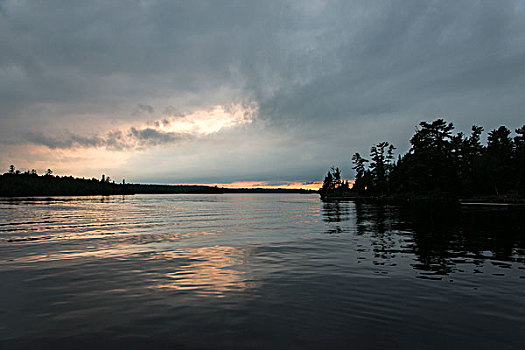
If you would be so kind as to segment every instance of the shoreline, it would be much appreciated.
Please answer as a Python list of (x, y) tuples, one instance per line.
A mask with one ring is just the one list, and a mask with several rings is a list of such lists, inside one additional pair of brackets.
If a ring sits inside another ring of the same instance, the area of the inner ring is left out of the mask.
[(321, 195), (321, 201), (364, 201), (379, 202), (402, 203), (428, 202), (439, 203), (451, 203), (463, 206), (489, 206), (512, 207), (525, 207), (525, 198), (487, 196), (467, 197), (462, 198), (437, 196), (427, 196), (385, 197), (351, 195), (341, 196), (325, 196)]
[(270, 189), (264, 188), (227, 188), (214, 186), (198, 185), (174, 185), (119, 183), (111, 182), (103, 177), (102, 180), (92, 179), (76, 178), (69, 176), (38, 175), (29, 173), (17, 174), (6, 173), (0, 176), (0, 197), (12, 198), (19, 197), (38, 197), (61, 196), (97, 196), (145, 194), (212, 194), (235, 193), (317, 193), (316, 191), (304, 189), (274, 188)]
[(215, 194), (219, 195), (228, 194), (317, 194), (317, 192), (308, 190), (298, 189), (262, 189), (258, 188), (253, 190), (249, 189), (232, 189), (218, 188), (225, 191), (178, 191), (174, 190), (170, 191), (154, 191), (150, 192), (146, 191), (131, 192), (113, 193), (67, 193), (31, 194), (9, 195), (0, 195), (0, 199), (13, 199), (36, 198), (67, 197), (81, 197), (102, 196), (107, 197), (112, 196), (130, 196), (146, 194), (151, 194), (168, 195), (172, 194), (207, 195)]

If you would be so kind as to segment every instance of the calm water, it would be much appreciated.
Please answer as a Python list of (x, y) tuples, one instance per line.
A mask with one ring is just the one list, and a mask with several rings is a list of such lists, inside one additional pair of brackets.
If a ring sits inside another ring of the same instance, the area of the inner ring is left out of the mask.
[(347, 202), (322, 203), (316, 195), (240, 195), (139, 195), (135, 196), (0, 200), (0, 348), (108, 348), (115, 347), (138, 348), (156, 347), (203, 348), (471, 348), (525, 349), (525, 211), (515, 209), (417, 205), (409, 207)]

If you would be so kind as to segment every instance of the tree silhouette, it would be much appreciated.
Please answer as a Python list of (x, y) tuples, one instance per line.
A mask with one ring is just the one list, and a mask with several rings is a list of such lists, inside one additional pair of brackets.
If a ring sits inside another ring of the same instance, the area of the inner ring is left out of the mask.
[[(439, 198), (452, 198), (476, 196), (493, 196), (513, 198), (517, 196), (525, 196), (525, 125), (515, 130), (516, 136), (512, 139), (510, 130), (503, 126), (489, 132), (485, 148), (480, 140), (484, 127), (473, 125), (469, 137), (461, 133), (453, 134), (454, 125), (442, 119), (438, 119), (431, 122), (421, 122), (410, 140), (411, 148), (405, 155), (399, 155), (397, 162), (393, 162), (393, 152), (395, 148), (387, 142), (382, 142), (372, 146), (370, 154), (370, 164), (367, 169), (368, 160), (364, 159), (358, 152), (352, 156), (353, 168), (356, 172), (355, 182), (352, 191), (355, 195)], [(321, 192), (331, 184), (331, 195), (339, 196), (343, 192), (342, 187), (334, 186), (333, 172), (329, 172), (330, 177), (325, 178), (327, 185), (322, 187)]]
[(511, 131), (504, 126), (501, 126), (497, 129), (495, 129), (488, 133), (488, 142), (483, 162), (486, 178), (486, 186), (488, 186), (488, 191), (493, 193), (499, 195), (508, 191), (512, 185), (512, 166), (513, 150), (514, 146), (512, 138), (510, 137)]
[(337, 167), (331, 167), (324, 179), (322, 187), (320, 190), (322, 194), (327, 194), (340, 193), (349, 189), (348, 182), (342, 181), (341, 176), (341, 170)]
[(109, 183), (106, 177), (103, 183), (95, 178), (91, 179), (77, 178), (70, 176), (50, 176), (51, 172), (49, 168), (45, 175), (40, 176), (33, 170), (28, 170), (21, 174), (14, 166), (10, 168), (11, 172), (0, 175), (0, 197), (25, 196), (42, 196), (95, 195), (108, 195), (142, 193), (223, 193), (225, 189), (206, 186), (189, 185), (185, 186), (116, 184), (114, 181)]
[(392, 169), (393, 151), (395, 147), (387, 142), (383, 142), (371, 147), (371, 155), (370, 153), (371, 161), (370, 166), (374, 187), (376, 194), (383, 195), (387, 192), (387, 177)]
[(515, 166), (516, 170), (517, 180), (517, 190), (520, 196), (525, 196), (525, 124), (522, 127), (515, 130), (517, 135), (514, 139), (515, 152), (514, 161)]
[(364, 191), (367, 186), (365, 178), (366, 170), (366, 165), (369, 161), (366, 159), (361, 157), (360, 153), (356, 153), (352, 156), (353, 168), (356, 172), (355, 182), (353, 187), (355, 191), (360, 191), (360, 192)]
[(446, 192), (450, 190), (450, 183), (456, 183), (453, 160), (451, 152), (452, 131), (454, 127), (452, 123), (448, 123), (441, 119), (437, 119), (431, 123), (421, 122), (419, 127), (410, 142), (412, 146), (408, 155), (409, 170), (407, 175), (414, 192), (429, 194), (433, 192)]
[(322, 192), (326, 193), (334, 189), (333, 184), (333, 177), (331, 171), (328, 171), (327, 175), (325, 176), (321, 190), (322, 190)]

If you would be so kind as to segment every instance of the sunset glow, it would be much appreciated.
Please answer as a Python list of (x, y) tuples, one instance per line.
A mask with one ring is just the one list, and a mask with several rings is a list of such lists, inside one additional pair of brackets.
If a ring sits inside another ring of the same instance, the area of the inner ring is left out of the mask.
[(206, 185), (227, 188), (255, 188), (278, 189), (298, 189), (313, 190), (317, 191), (322, 185), (321, 181), (306, 182), (296, 181), (283, 181), (278, 183), (267, 181), (236, 181), (238, 182), (224, 183), (218, 183), (208, 184)]

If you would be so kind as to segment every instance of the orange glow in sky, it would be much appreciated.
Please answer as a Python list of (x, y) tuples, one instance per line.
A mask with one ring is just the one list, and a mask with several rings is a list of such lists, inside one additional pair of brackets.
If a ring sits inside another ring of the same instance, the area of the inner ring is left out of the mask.
[(303, 182), (295, 181), (283, 182), (275, 183), (267, 181), (236, 181), (238, 182), (225, 183), (221, 183), (205, 184), (211, 186), (216, 186), (226, 188), (260, 188), (275, 189), (279, 188), (286, 189), (297, 189), (318, 190), (322, 185), (322, 181)]

